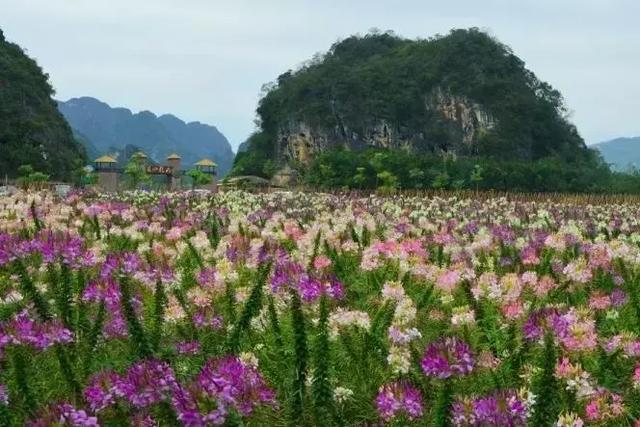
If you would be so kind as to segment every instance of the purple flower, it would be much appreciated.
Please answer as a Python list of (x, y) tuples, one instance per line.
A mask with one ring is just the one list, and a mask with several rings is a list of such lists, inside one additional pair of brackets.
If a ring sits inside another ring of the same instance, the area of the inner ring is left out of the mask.
[(299, 282), (301, 276), (304, 270), (303, 266), (297, 263), (292, 262), (286, 259), (277, 261), (271, 280), (271, 284), (272, 292), (275, 293), (279, 292), (282, 288), (286, 288), (294, 284)]
[(8, 405), (9, 403), (9, 399), (7, 387), (3, 384), (0, 384), (0, 404)]
[(312, 302), (318, 299), (323, 293), (322, 284), (320, 281), (306, 274), (301, 277), (298, 287), (298, 290), (301, 297), (304, 302)]
[(130, 367), (124, 376), (117, 379), (116, 391), (123, 396), (133, 405), (139, 408), (144, 408), (164, 400), (168, 399), (177, 384), (173, 370), (167, 363), (152, 359), (139, 362)]
[(216, 281), (216, 272), (215, 268), (205, 268), (199, 272), (196, 278), (197, 281), (200, 286), (206, 289), (215, 287)]
[(116, 373), (112, 371), (104, 371), (95, 374), (89, 379), (87, 387), (84, 390), (84, 394), (85, 400), (89, 405), (92, 412), (96, 413), (107, 407), (113, 405), (116, 401), (116, 397), (124, 397), (117, 385), (122, 382), (121, 377)]
[(221, 359), (209, 360), (202, 369), (197, 379), (198, 384), (207, 395), (218, 400), (223, 404), (234, 406), (239, 413), (244, 416), (250, 415), (256, 406), (262, 404), (275, 405), (275, 394), (266, 384), (255, 366), (244, 363), (236, 357), (230, 356)]
[(276, 406), (274, 391), (268, 388), (256, 367), (244, 363), (237, 358), (229, 356), (219, 359), (212, 359), (207, 362), (194, 382), (188, 386), (177, 386), (174, 390), (172, 402), (179, 420), (183, 425), (193, 427), (202, 427), (212, 425), (222, 425), (225, 421), (229, 409), (234, 408), (241, 416), (249, 416), (257, 406), (264, 405)]
[(178, 419), (184, 426), (191, 427), (204, 427), (208, 425), (222, 425), (226, 421), (227, 411), (226, 406), (217, 401), (215, 407), (201, 408), (201, 402), (205, 399), (196, 399), (202, 394), (202, 390), (196, 386), (192, 386), (192, 390), (182, 386), (178, 386), (173, 394), (172, 403)]
[(443, 379), (454, 375), (458, 376), (462, 376), (470, 373), (474, 366), (474, 359), (469, 345), (463, 341), (455, 337), (448, 337), (432, 343), (428, 346), (424, 354), (421, 365), (425, 375)]
[(525, 426), (527, 419), (527, 413), (525, 404), (520, 400), (514, 391), (510, 390), (496, 392), (490, 395), (470, 400), (468, 399), (455, 402), (452, 406), (451, 420), (453, 425), (457, 427), (486, 426)]
[(523, 332), (526, 339), (533, 341), (540, 339), (553, 323), (554, 319), (559, 316), (557, 310), (552, 308), (544, 308), (531, 313), (523, 325)]
[(157, 427), (160, 425), (148, 414), (138, 412), (129, 418), (129, 425), (132, 427)]
[(5, 346), (12, 344), (17, 345), (27, 345), (41, 351), (46, 349), (56, 344), (65, 344), (73, 341), (73, 335), (71, 331), (67, 329), (57, 320), (42, 322), (37, 322), (31, 318), (27, 310), (25, 309), (18, 313), (9, 321), (0, 324), (0, 350)]
[(376, 404), (378, 412), (381, 418), (386, 421), (390, 421), (404, 411), (409, 419), (413, 420), (422, 416), (423, 414), (422, 396), (419, 390), (405, 382), (394, 382), (380, 387), (379, 392), (376, 398)]
[(192, 317), (193, 322), (196, 328), (201, 329), (209, 329), (218, 330), (223, 328), (224, 322), (222, 317), (214, 313), (213, 309), (209, 308), (202, 308), (193, 314)]
[(81, 427), (100, 427), (96, 417), (91, 417), (83, 409), (77, 409), (69, 403), (59, 403), (57, 404), (52, 404), (40, 411), (38, 418), (30, 421), (26, 423), (28, 427), (43, 427), (58, 426)]
[(176, 351), (180, 354), (187, 354), (192, 355), (200, 353), (200, 343), (197, 341), (186, 341), (184, 342), (179, 342), (175, 344)]
[(345, 294), (345, 290), (344, 286), (337, 278), (333, 277), (328, 284), (325, 289), (326, 294), (333, 299), (342, 299)]
[(628, 298), (627, 297), (626, 293), (621, 289), (616, 289), (611, 292), (611, 301), (613, 306), (615, 307), (619, 307), (625, 304), (626, 304)]
[(127, 252), (122, 255), (122, 271), (127, 274), (132, 274), (140, 270), (141, 266), (141, 261), (140, 256), (136, 253)]

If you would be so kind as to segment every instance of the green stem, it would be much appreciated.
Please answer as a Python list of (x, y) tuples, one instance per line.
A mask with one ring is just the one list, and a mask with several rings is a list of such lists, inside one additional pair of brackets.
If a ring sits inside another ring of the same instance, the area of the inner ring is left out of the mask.
[(159, 348), (162, 334), (162, 327), (164, 319), (165, 306), (167, 302), (167, 299), (162, 281), (157, 280), (154, 296), (154, 318), (152, 338), (152, 346), (154, 351), (157, 352)]
[(293, 382), (293, 395), (291, 411), (291, 421), (300, 426), (304, 413), (304, 408), (306, 380), (308, 349), (304, 315), (302, 310), (300, 297), (295, 290), (290, 290), (291, 300), (292, 325), (294, 333), (294, 346), (295, 358)]
[(121, 275), (120, 282), (121, 300), (122, 308), (127, 324), (128, 330), (130, 337), (129, 341), (135, 349), (140, 357), (145, 358), (151, 355), (151, 351), (142, 326), (131, 303), (132, 298), (129, 278), (125, 275)]
[(31, 415), (34, 413), (37, 407), (35, 399), (29, 384), (29, 375), (27, 369), (27, 364), (24, 353), (24, 349), (20, 348), (15, 348), (12, 355), (14, 379), (18, 390), (24, 404), (26, 412)]
[(330, 359), (330, 350), (328, 325), (329, 311), (327, 298), (324, 294), (320, 299), (318, 331), (316, 338), (314, 353), (314, 363), (315, 361), (314, 378), (312, 388), (315, 416), (317, 425), (326, 425), (327, 416), (332, 412), (332, 390), (329, 379)]

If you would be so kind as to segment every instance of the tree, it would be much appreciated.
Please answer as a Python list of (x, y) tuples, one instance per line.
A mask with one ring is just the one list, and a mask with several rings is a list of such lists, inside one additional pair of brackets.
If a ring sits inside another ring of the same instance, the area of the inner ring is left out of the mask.
[(192, 189), (195, 189), (197, 187), (206, 185), (210, 183), (212, 179), (211, 175), (210, 175), (198, 169), (194, 168), (189, 170), (186, 174), (188, 176), (192, 179)]
[(37, 188), (41, 187), (43, 183), (48, 181), (50, 177), (49, 175), (38, 171), (35, 171), (31, 165), (20, 165), (18, 169), (19, 176), (17, 181), (19, 186), (25, 189), (30, 188)]
[(483, 169), (479, 164), (475, 164), (474, 168), (471, 173), (470, 178), (471, 183), (476, 186), (475, 187), (476, 191), (478, 191), (479, 185), (483, 180), (483, 175), (482, 177)]
[(23, 182), (26, 175), (18, 173), (18, 166), (27, 164), (32, 165), (33, 169), (61, 180), (71, 180), (73, 171), (86, 163), (86, 156), (83, 148), (74, 138), (71, 129), (57, 108), (57, 104), (53, 98), (54, 92), (48, 81), (48, 76), (32, 58), (28, 57), (18, 45), (7, 41), (0, 35), (0, 171), (10, 177), (20, 176)]
[(394, 191), (394, 190), (398, 188), (398, 179), (395, 175), (390, 172), (385, 170), (377, 174), (377, 178), (383, 183), (378, 189), (385, 193), (390, 193)]
[(89, 168), (80, 168), (78, 172), (77, 184), (81, 186), (91, 186), (97, 184), (98, 180), (98, 175)]
[(128, 179), (130, 187), (134, 189), (138, 188), (142, 184), (147, 184), (151, 182), (151, 177), (147, 174), (144, 160), (137, 156), (132, 156), (127, 164), (124, 172)]
[(357, 172), (358, 173), (353, 176), (353, 179), (354, 185), (355, 183), (358, 188), (362, 188), (366, 180), (365, 168), (363, 167), (358, 167), (356, 168)]

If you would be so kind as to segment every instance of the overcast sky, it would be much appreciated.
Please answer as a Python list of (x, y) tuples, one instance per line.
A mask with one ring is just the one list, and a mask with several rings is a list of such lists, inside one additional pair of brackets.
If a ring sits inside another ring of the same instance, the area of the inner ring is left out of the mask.
[(114, 106), (124, 106), (135, 111), (150, 110), (157, 114), (172, 113), (186, 121), (200, 121), (216, 125), (227, 137), (235, 149), (254, 129), (255, 109), (262, 85), (328, 47), (338, 39), (373, 28), (390, 29), (405, 37), (428, 37), (451, 29), (476, 26), (485, 29), (511, 47), (541, 79), (549, 82), (563, 93), (578, 129), (588, 143), (624, 136), (640, 136), (640, 0), (406, 0), (256, 0), (252, 1), (182, 0), (0, 0), (0, 25), (7, 39), (21, 45), (47, 72), (60, 100), (81, 96), (94, 96)]

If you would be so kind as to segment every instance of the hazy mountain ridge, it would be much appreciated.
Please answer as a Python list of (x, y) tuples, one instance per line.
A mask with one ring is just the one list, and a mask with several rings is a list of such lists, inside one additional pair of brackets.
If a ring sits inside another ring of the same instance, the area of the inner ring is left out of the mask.
[(591, 146), (601, 152), (605, 161), (611, 165), (612, 169), (620, 171), (627, 171), (631, 169), (636, 169), (640, 168), (640, 136), (636, 137), (623, 137), (599, 143)]
[(163, 163), (168, 155), (175, 152), (181, 156), (183, 168), (187, 169), (201, 158), (210, 158), (218, 164), (220, 175), (226, 174), (232, 165), (234, 154), (226, 137), (214, 126), (198, 122), (186, 122), (171, 114), (157, 115), (147, 110), (135, 113), (126, 108), (113, 107), (97, 99), (90, 97), (81, 97), (58, 103), (58, 107), (73, 128), (84, 137), (102, 154), (121, 150), (127, 146), (137, 146), (158, 163)]

